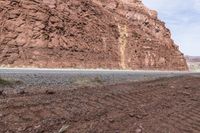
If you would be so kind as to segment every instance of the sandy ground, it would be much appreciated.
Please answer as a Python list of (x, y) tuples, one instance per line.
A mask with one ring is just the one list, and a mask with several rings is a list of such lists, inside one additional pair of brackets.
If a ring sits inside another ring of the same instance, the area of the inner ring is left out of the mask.
[(124, 83), (112, 85), (106, 85), (95, 87), (79, 87), (76, 89), (71, 90), (51, 88), (42, 87), (36, 91), (34, 87), (26, 90), (14, 90), (8, 93), (4, 90), (0, 95), (0, 132), (3, 133), (78, 133), (200, 133), (200, 78), (193, 76), (180, 76), (182, 77), (162, 78), (156, 80), (136, 82)]

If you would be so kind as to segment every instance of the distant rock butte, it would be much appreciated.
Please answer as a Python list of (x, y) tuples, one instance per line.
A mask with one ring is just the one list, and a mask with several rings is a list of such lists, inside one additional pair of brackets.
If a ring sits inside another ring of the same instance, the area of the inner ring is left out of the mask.
[(98, 68), (121, 69), (133, 69), (156, 70), (187, 70), (188, 68), (183, 55), (178, 49), (171, 38), (170, 30), (165, 27), (165, 23), (158, 20), (156, 11), (150, 10), (143, 5), (141, 1), (137, 0), (11, 0), (0, 0), (0, 65), (19, 66), (37, 67), (62, 68)]
[(200, 56), (190, 56), (186, 55), (185, 57), (187, 62), (200, 62)]

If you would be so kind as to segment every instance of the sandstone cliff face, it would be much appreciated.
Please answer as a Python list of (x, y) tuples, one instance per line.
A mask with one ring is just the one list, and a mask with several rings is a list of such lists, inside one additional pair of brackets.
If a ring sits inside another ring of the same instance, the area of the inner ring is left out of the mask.
[(0, 0), (0, 65), (19, 66), (45, 67), (84, 68), (102, 68), (125, 69), (144, 69), (175, 70), (186, 70), (188, 69), (183, 55), (170, 37), (170, 31), (165, 27), (164, 23), (157, 19), (157, 12), (148, 9), (138, 0), (11, 0)]

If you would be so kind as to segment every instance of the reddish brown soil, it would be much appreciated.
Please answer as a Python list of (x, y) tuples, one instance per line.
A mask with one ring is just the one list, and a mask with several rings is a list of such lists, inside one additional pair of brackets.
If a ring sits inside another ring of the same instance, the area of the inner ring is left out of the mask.
[(194, 77), (177, 77), (175, 78), (164, 78), (152, 81), (130, 83), (93, 88), (79, 88), (75, 90), (60, 90), (54, 92), (42, 90), (38, 92), (31, 91), (24, 94), (9, 94), (0, 96), (0, 133), (14, 133), (18, 132), (21, 133), (51, 133), (58, 132), (63, 127), (69, 127), (64, 131), (67, 133), (96, 133), (100, 132), (105, 133), (179, 133), (200, 133), (200, 78)]

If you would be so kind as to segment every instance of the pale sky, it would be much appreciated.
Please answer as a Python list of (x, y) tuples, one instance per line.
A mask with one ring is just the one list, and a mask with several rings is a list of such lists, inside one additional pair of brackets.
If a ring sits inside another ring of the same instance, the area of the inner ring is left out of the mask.
[(167, 28), (169, 28), (172, 34), (172, 37), (176, 44), (179, 45), (180, 49), (185, 55), (189, 55), (198, 56), (200, 55), (200, 0), (143, 0), (143, 3), (148, 7), (157, 11), (158, 13), (159, 18), (166, 23)]

